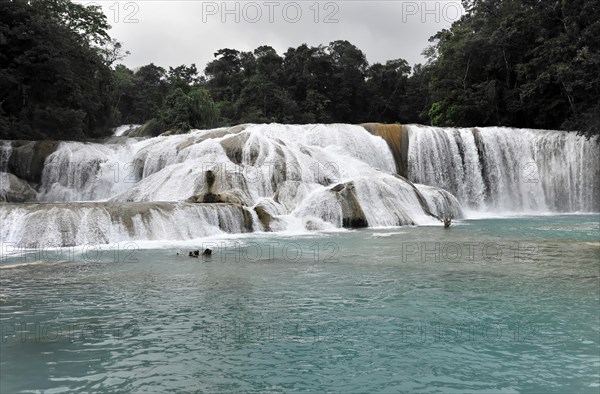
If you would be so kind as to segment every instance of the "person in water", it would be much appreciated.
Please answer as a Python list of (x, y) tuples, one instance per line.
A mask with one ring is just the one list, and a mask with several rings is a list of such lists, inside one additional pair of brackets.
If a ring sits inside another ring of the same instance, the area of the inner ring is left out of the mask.
[[(200, 254), (200, 251), (198, 250), (194, 250), (196, 251), (190, 251), (188, 255), (190, 257), (194, 258), (198, 258)], [(212, 254), (212, 250), (207, 248), (203, 251), (202, 256), (205, 256), (210, 257)], [(179, 253), (177, 253), (177, 256), (179, 256)]]

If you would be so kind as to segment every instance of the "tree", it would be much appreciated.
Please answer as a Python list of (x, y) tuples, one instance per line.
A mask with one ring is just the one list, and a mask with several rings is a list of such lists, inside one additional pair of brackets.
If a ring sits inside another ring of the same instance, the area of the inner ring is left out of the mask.
[(365, 102), (367, 111), (366, 118), (382, 122), (408, 122), (411, 117), (409, 113), (408, 86), (408, 82), (411, 69), (407, 62), (404, 59), (388, 60), (385, 65), (378, 63), (372, 65), (367, 72), (367, 87), (369, 99)]
[(106, 17), (95, 7), (86, 7), (63, 0), (14, 0), (0, 3), (0, 138), (61, 138), (78, 139), (103, 135), (111, 123), (112, 107), (110, 101), (111, 70), (100, 48), (110, 42)]
[(136, 79), (133, 71), (121, 64), (118, 64), (113, 72), (112, 95), (111, 100), (113, 104), (112, 117), (117, 123), (135, 123), (134, 114), (135, 100), (132, 93), (136, 84)]
[(219, 116), (219, 111), (206, 89), (199, 87), (191, 87), (189, 93), (185, 93), (181, 88), (177, 88), (167, 96), (164, 104), (159, 116), (160, 121), (168, 128), (172, 128), (181, 131), (187, 131), (193, 128), (207, 128), (214, 127), (217, 123)]
[(600, 33), (600, 8), (596, 2), (588, 0), (545, 2), (534, 0), (478, 0), (464, 2), (467, 13), (448, 30), (441, 31), (432, 38), (434, 44), (428, 51), (430, 58), (430, 116), (433, 124), (462, 126), (489, 125), (559, 129), (576, 129), (588, 135), (599, 134), (600, 114), (600, 44), (597, 38)]
[(191, 64), (191, 66), (181, 65), (175, 68), (169, 67), (169, 73), (168, 71), (167, 81), (171, 88), (171, 89), (175, 89), (179, 88), (188, 93), (192, 85), (198, 82), (198, 71), (195, 64)]
[(365, 80), (368, 64), (366, 57), (362, 51), (347, 41), (338, 40), (330, 43), (327, 49), (331, 57), (333, 68), (333, 72), (331, 82), (331, 88), (328, 93), (328, 97), (331, 102), (332, 108), (332, 117), (340, 122), (344, 122), (355, 123), (365, 121), (366, 87)]
[(316, 47), (309, 47), (305, 43), (297, 48), (290, 48), (284, 53), (282, 84), (289, 98), (297, 105), (299, 112), (294, 118), (296, 122), (301, 123), (328, 122), (332, 121), (330, 95), (333, 71), (333, 63), (331, 57), (322, 46)]
[(134, 85), (129, 93), (134, 101), (132, 123), (142, 123), (157, 116), (160, 109), (163, 105), (165, 98), (171, 88), (166, 78), (166, 69), (151, 63), (141, 67), (135, 72)]

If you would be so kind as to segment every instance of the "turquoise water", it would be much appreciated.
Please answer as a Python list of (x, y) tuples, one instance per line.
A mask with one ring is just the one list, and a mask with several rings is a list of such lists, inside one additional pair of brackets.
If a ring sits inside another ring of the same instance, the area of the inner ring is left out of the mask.
[(2, 328), (0, 392), (75, 392), (262, 391), (407, 392), (598, 393), (600, 389), (600, 215), (572, 215), (463, 221), (448, 230), (438, 227), (378, 229), (298, 236), (251, 236), (211, 241), (215, 251), (209, 260), (175, 255), (185, 247), (127, 250), (94, 258), (76, 252), (65, 261), (36, 263), (33, 254), (5, 257), (0, 272), (0, 323)]

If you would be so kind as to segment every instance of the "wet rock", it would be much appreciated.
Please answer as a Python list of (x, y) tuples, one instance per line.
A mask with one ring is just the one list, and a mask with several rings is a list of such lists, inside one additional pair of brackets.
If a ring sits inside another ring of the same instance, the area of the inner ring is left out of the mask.
[(176, 135), (185, 134), (189, 133), (189, 130), (187, 131), (179, 129), (172, 129), (174, 130), (169, 130), (164, 132), (159, 135), (162, 136), (171, 136)]
[(339, 192), (343, 190), (346, 186), (345, 184), (337, 184), (339, 185), (336, 185), (330, 190), (334, 192)]
[(367, 123), (360, 125), (372, 134), (380, 137), (384, 139), (388, 145), (393, 155), (396, 166), (396, 172), (400, 175), (407, 176), (408, 155), (409, 139), (409, 133), (402, 125), (398, 124)]
[(285, 206), (277, 202), (270, 198), (263, 198), (254, 208), (254, 209), (262, 226), (264, 231), (278, 231), (285, 227), (278, 216), (286, 214), (288, 212)]
[(37, 193), (28, 183), (12, 174), (0, 172), (0, 202), (10, 202), (14, 203), (35, 202)]
[(210, 170), (206, 172), (205, 177), (206, 182), (208, 190), (210, 191), (214, 190), (213, 189), (216, 178), (216, 176), (214, 172)]
[(228, 158), (234, 163), (240, 165), (243, 160), (243, 149), (249, 137), (249, 134), (239, 134), (225, 139), (220, 142)]
[(130, 130), (123, 134), (129, 137), (141, 137), (145, 138), (157, 136), (164, 132), (177, 133), (174, 131), (165, 131), (166, 128), (164, 124), (154, 119), (152, 119), (141, 126)]
[(209, 203), (207, 204), (222, 203), (244, 205), (243, 201), (236, 196), (230, 193), (225, 192), (217, 193), (209, 192), (193, 196), (187, 199), (186, 202), (191, 203)]
[[(230, 134), (235, 134), (235, 132), (232, 132), (231, 129), (214, 129), (200, 135), (195, 135), (190, 138), (186, 139), (177, 145), (177, 152), (195, 144), (198, 144), (206, 140), (218, 138), (221, 138)], [(164, 133), (160, 135), (163, 136), (174, 135), (177, 133), (166, 134), (168, 133)]]
[(449, 217), (445, 218), (444, 219), (444, 228), (448, 229), (451, 225), (451, 220), (453, 220)]
[(9, 160), (8, 167), (10, 172), (19, 178), (35, 184), (40, 184), (45, 161), (48, 156), (56, 150), (60, 142), (58, 141), (31, 141), (17, 147), (13, 147), (11, 156)]
[(306, 221), (304, 225), (306, 230), (309, 231), (316, 231), (321, 230), (321, 226), (316, 222), (310, 219)]
[(264, 231), (270, 232), (271, 230), (271, 223), (273, 219), (273, 218), (266, 210), (263, 206), (258, 205), (254, 209), (257, 215), (263, 226)]
[(240, 207), (242, 210), (244, 225), (245, 230), (249, 232), (253, 232), (253, 221), (254, 223), (253, 217), (250, 211), (244, 207)]
[(351, 182), (335, 185), (329, 192), (335, 193), (342, 211), (342, 225), (346, 228), (361, 228), (368, 227), (368, 222), (361, 206), (356, 196), (354, 184)]

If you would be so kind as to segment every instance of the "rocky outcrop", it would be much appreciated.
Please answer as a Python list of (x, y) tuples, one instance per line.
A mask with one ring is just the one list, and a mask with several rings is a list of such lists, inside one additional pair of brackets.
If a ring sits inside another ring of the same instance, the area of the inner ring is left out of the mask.
[(259, 205), (254, 208), (254, 209), (263, 227), (263, 230), (269, 232), (271, 231), (271, 223), (273, 219), (273, 217), (269, 214), (265, 208), (265, 207)]
[(166, 131), (164, 125), (153, 119), (140, 126), (127, 131), (123, 135), (130, 137), (143, 137), (141, 138), (155, 137)]
[(220, 143), (224, 150), (228, 158), (234, 163), (240, 165), (243, 159), (243, 148), (249, 137), (249, 134), (239, 134), (229, 138), (223, 139)]
[(263, 231), (269, 232), (272, 231), (277, 231), (285, 228), (285, 225), (283, 224), (278, 216), (287, 214), (286, 208), (282, 205), (270, 198), (264, 198), (258, 202), (254, 208), (254, 210), (262, 226)]
[(398, 124), (367, 123), (360, 125), (372, 134), (380, 137), (384, 139), (390, 148), (396, 164), (396, 172), (403, 177), (407, 177), (407, 165), (408, 157), (409, 137), (408, 132), (402, 125)]
[(216, 183), (218, 174), (210, 170), (205, 172), (205, 179), (207, 191), (206, 192), (189, 197), (185, 202), (192, 203), (222, 203), (235, 204), (243, 206), (246, 205), (243, 199), (230, 192), (222, 191), (224, 192), (218, 192)]
[[(217, 129), (213, 130), (209, 133), (204, 133), (197, 135), (191, 135), (190, 138), (183, 141), (177, 145), (177, 151), (180, 151), (193, 145), (198, 144), (206, 140), (210, 139), (221, 138), (232, 134), (236, 134), (243, 130), (243, 126), (236, 126), (234, 127)], [(180, 134), (182, 133), (178, 133), (170, 134), (164, 133), (160, 136), (166, 136), (171, 135)]]
[(247, 143), (250, 135), (245, 133), (241, 133), (248, 125), (241, 125), (239, 126), (233, 127), (228, 130), (229, 134), (237, 134), (227, 138), (223, 139), (220, 143), (229, 159), (234, 163), (238, 165), (242, 164), (244, 158), (243, 153), (245, 146), (248, 150), (248, 154), (249, 164), (254, 165), (259, 153), (259, 146), (251, 145), (247, 147)]
[(225, 192), (219, 193), (213, 193), (209, 192), (193, 196), (187, 199), (186, 202), (191, 203), (210, 203), (208, 204), (217, 203), (224, 203), (231, 204), (246, 205), (238, 197), (230, 193)]
[(12, 174), (8, 173), (0, 172), (0, 202), (10, 202), (15, 203), (32, 202), (36, 201), (36, 191), (26, 182)]
[(48, 156), (56, 150), (60, 142), (58, 141), (32, 141), (26, 142), (14, 141), (13, 148), (9, 159), (8, 168), (11, 173), (20, 178), (34, 184), (40, 184), (45, 161)]
[(335, 185), (330, 191), (331, 193), (335, 193), (335, 196), (339, 203), (342, 213), (342, 225), (346, 228), (359, 228), (368, 227), (368, 222), (364, 212), (356, 196), (353, 182), (348, 182)]
[(474, 138), (475, 146), (477, 151), (477, 155), (479, 159), (479, 164), (481, 168), (482, 179), (485, 186), (484, 190), (485, 194), (485, 200), (488, 201), (492, 199), (491, 191), (493, 190), (492, 182), (497, 178), (497, 174), (493, 174), (495, 168), (488, 168), (488, 161), (484, 159), (487, 156), (486, 151), (486, 147), (483, 139), (480, 134), (480, 132), (477, 128), (473, 128), (472, 133)]

